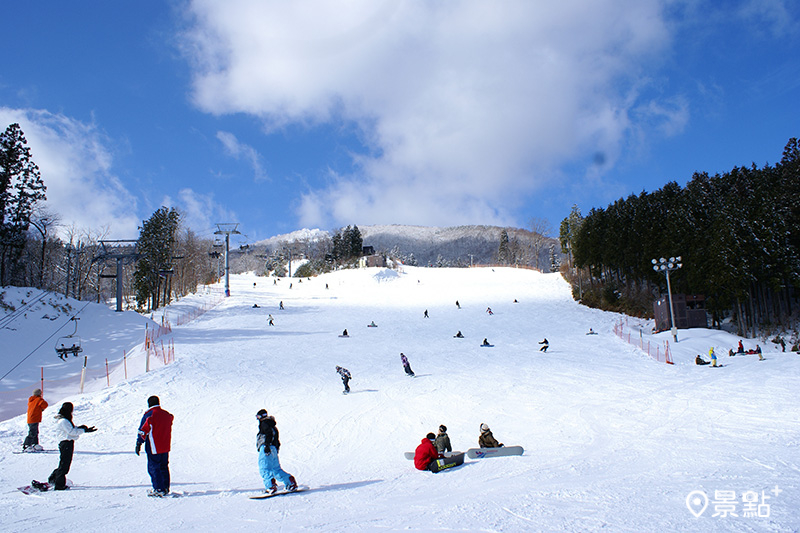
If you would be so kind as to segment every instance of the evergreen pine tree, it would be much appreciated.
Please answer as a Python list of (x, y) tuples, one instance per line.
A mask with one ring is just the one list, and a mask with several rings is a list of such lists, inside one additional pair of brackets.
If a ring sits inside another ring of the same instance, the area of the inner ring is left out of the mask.
[(19, 124), (15, 123), (8, 126), (4, 133), (0, 135), (0, 285), (7, 285), (10, 275), (17, 265), (25, 245), (26, 235), (35, 204), (45, 199), (46, 188), (42, 180), (38, 166), (34, 163), (26, 140)]

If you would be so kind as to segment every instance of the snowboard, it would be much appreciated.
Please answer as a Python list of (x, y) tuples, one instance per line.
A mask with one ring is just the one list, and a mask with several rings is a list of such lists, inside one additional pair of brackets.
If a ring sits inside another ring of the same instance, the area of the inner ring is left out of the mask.
[[(53, 489), (53, 485), (47, 482), (35, 482), (40, 484), (45, 488), (37, 488), (33, 486), (33, 484), (20, 487), (16, 489), (23, 493), (29, 495), (33, 495), (54, 490)], [(70, 488), (73, 486), (73, 482), (71, 480), (67, 479), (66, 483), (68, 488)]]
[(55, 449), (44, 449), (42, 450), (38, 450), (34, 451), (34, 450), (14, 451), (11, 453), (16, 454), (28, 454), (49, 453), (59, 453), (59, 451)]
[(494, 345), (492, 344), (482, 344), (479, 346), (484, 347), (494, 347)]
[(338, 335), (339, 338), (349, 338), (349, 335)]
[(489, 448), (474, 448), (468, 449), (466, 453), (468, 457), (472, 459), (481, 458), (522, 455), (524, 451), (523, 447), (519, 446), (503, 446), (505, 447)]
[(429, 467), (429, 470), (434, 473), (436, 473), (458, 466), (463, 465), (465, 453), (461, 453), (450, 457), (441, 458), (433, 461)]
[(265, 493), (249, 497), (249, 499), (258, 500), (268, 499), (274, 497), (284, 495), (297, 493), (304, 492), (311, 490), (308, 486), (303, 486), (301, 485), (294, 491), (281, 490), (271, 494), (269, 493)]
[[(444, 452), (444, 454), (443, 454), (445, 458), (456, 456), (457, 455), (465, 453), (463, 452), (458, 451), (455, 451), (451, 452)], [(409, 460), (413, 460), (415, 455), (415, 452), (404, 452), (404, 457)]]

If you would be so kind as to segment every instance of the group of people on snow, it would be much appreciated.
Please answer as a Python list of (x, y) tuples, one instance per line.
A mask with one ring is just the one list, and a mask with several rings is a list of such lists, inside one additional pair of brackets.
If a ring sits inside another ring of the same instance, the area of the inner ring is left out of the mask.
[[(139, 457), (143, 445), (147, 456), (147, 469), (151, 480), (152, 488), (147, 494), (151, 496), (164, 497), (170, 493), (169, 457), (174, 416), (160, 406), (160, 399), (154, 395), (147, 399), (148, 406), (139, 425), (134, 451)], [(275, 420), (264, 408), (257, 412), (258, 430), (256, 442), (259, 470), (265, 486), (265, 492), (272, 494), (278, 490), (278, 481), (282, 483), (286, 491), (292, 492), (298, 489), (296, 479), (281, 468), (278, 456), (280, 447), (279, 434)], [(48, 478), (47, 483), (34, 480), (30, 484), (38, 490), (44, 491), (52, 489), (59, 491), (69, 489), (66, 477), (70, 470), (74, 453), (75, 442), (81, 435), (98, 431), (95, 426), (75, 425), (73, 421), (74, 405), (70, 402), (64, 402), (58, 412), (56, 430), (59, 441), (59, 463)], [(28, 420), (29, 432), (23, 445), (23, 451), (41, 451), (38, 441), (38, 425), (41, 421), (41, 415), (48, 405), (43, 399), (41, 390), (37, 388), (29, 399)]]
[[(426, 436), (417, 447), (414, 454), (414, 460), (415, 468), (419, 470), (425, 470), (438, 471), (435, 467), (438, 460), (444, 457), (446, 452), (452, 452), (452, 448), (446, 425), (440, 425), (437, 434), (430, 432)], [(494, 437), (488, 425), (483, 422), (480, 426), (480, 434), (478, 440), (478, 446), (481, 448), (490, 448), (503, 447), (503, 444), (498, 442)]]

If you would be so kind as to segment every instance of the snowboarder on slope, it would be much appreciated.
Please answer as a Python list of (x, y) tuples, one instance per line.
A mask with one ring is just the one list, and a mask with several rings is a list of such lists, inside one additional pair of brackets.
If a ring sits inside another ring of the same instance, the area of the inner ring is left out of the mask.
[(402, 364), (407, 375), (411, 377), (414, 377), (415, 375), (410, 366), (410, 364), (407, 358), (404, 353), (401, 352), (400, 355)]
[(174, 416), (160, 407), (159, 397), (154, 395), (148, 398), (148, 408), (145, 412), (140, 423), (135, 449), (136, 456), (140, 455), (142, 444), (144, 444), (147, 457), (147, 469), (151, 479), (152, 489), (147, 495), (158, 497), (165, 497), (169, 492), (170, 486), (169, 455), (171, 444), (171, 432)]
[(427, 308), (424, 312), (424, 318), (429, 318), (428, 312)]
[(461, 309), (461, 307), (459, 302), (458, 299), (455, 303), (455, 304), (457, 308), (457, 309)]
[(487, 307), (487, 314), (489, 315), (493, 315), (493, 313), (490, 307)]
[(47, 490), (52, 486), (54, 490), (68, 490), (66, 476), (69, 472), (74, 452), (74, 444), (76, 439), (82, 434), (96, 431), (95, 426), (87, 427), (85, 424), (77, 427), (72, 423), (74, 405), (69, 402), (64, 402), (59, 410), (56, 419), (58, 420), (56, 428), (57, 436), (61, 437), (59, 444), (60, 457), (58, 466), (50, 475), (48, 479), (49, 485), (33, 480), (31, 485), (40, 490)]
[(433, 444), (436, 437), (433, 433), (428, 433), (426, 437), (422, 440), (420, 445), (416, 449), (414, 459), (415, 468), (419, 470), (428, 470), (433, 462), (437, 460), (440, 456)]
[(696, 357), (695, 361), (696, 365), (706, 365), (711, 364), (707, 361), (706, 361), (698, 354)]
[(711, 360), (711, 366), (716, 367), (717, 365), (717, 357), (715, 353), (714, 354), (714, 349), (712, 346), (709, 350), (709, 356)]
[(540, 349), (541, 352), (546, 352), (549, 347), (549, 343), (547, 339), (545, 337), (544, 340), (538, 343), (542, 345), (542, 346)]
[(348, 394), (350, 392), (349, 383), (351, 376), (350, 372), (345, 368), (336, 365), (336, 370), (340, 375), (342, 379), (344, 386), (344, 394)]
[(349, 337), (349, 335), (347, 329), (344, 329), (342, 335), (340, 336), (345, 337)]
[(271, 314), (269, 314), (268, 319), (268, 325), (273, 326), (274, 326), (274, 320)]
[(458, 338), (464, 338), (464, 336), (460, 330), (459, 330), (455, 336), (453, 337)]
[(491, 346), (491, 344), (489, 343), (487, 338), (484, 338), (482, 345), (485, 346)]
[(452, 452), (452, 448), (449, 437), (447, 434), (447, 429), (445, 425), (440, 425), (434, 443), (434, 445), (439, 454), (444, 454), (444, 452)]
[(494, 437), (489, 427), (484, 422), (480, 426), (480, 434), (478, 443), (480, 448), (488, 448), (503, 447), (503, 444), (498, 442)]
[(39, 445), (38, 437), (39, 433), (38, 428), (42, 418), (42, 412), (48, 407), (48, 403), (42, 398), (42, 390), (37, 388), (33, 392), (28, 401), (27, 415), (28, 433), (23, 443), (23, 451), (42, 451), (43, 448)]
[(284, 310), (284, 306), (283, 301), (280, 301), (279, 306), (279, 310)]
[(265, 487), (265, 492), (273, 494), (278, 490), (276, 478), (284, 484), (285, 490), (292, 492), (297, 490), (296, 479), (281, 468), (278, 455), (280, 446), (279, 434), (274, 417), (270, 416), (265, 409), (260, 409), (256, 415), (259, 425), (259, 430), (257, 436), (257, 449), (259, 454), (258, 465)]

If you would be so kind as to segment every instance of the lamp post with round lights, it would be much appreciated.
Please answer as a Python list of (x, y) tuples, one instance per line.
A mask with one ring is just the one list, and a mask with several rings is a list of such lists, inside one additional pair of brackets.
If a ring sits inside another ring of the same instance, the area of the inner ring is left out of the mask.
[(678, 269), (682, 267), (681, 256), (671, 257), (668, 260), (663, 257), (659, 259), (652, 259), (653, 269), (656, 271), (663, 271), (666, 276), (669, 304), (671, 323), (671, 331), (675, 342), (678, 343), (677, 332), (677, 328), (675, 322), (671, 290), (670, 277), (670, 272)]

